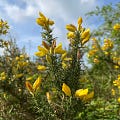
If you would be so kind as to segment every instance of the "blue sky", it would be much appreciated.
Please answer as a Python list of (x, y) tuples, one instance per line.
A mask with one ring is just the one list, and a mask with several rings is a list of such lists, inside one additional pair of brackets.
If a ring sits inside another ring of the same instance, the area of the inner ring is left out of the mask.
[(27, 53), (33, 56), (34, 52), (37, 51), (37, 46), (41, 44), (41, 35), (40, 37), (41, 28), (37, 25), (35, 21), (38, 16), (38, 12), (40, 11), (46, 15), (48, 17), (55, 21), (55, 25), (53, 26), (54, 30), (54, 36), (57, 37), (58, 37), (58, 42), (62, 42), (64, 47), (67, 47), (68, 43), (69, 43), (66, 38), (66, 34), (65, 25), (71, 23), (75, 24), (76, 23), (79, 16), (81, 16), (83, 19), (83, 26), (88, 27), (91, 29), (94, 29), (99, 25), (100, 21), (94, 19), (94, 17), (90, 19), (88, 19), (85, 17), (85, 13), (89, 12), (95, 9), (97, 5), (98, 6), (101, 7), (104, 5), (110, 4), (111, 3), (116, 4), (114, 3), (120, 2), (120, 0), (0, 0), (0, 18), (7, 20), (10, 26), (10, 34), (14, 37), (16, 38), (18, 46), (21, 48), (25, 45)]

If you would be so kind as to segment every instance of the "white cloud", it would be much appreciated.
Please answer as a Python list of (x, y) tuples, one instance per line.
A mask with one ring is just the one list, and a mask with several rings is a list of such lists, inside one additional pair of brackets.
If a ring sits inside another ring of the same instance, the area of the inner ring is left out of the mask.
[(19, 22), (17, 23), (22, 22), (23, 22), (29, 19), (29, 17), (30, 17), (34, 16), (35, 12), (36, 12), (34, 7), (29, 5), (30, 6), (26, 6), (25, 10), (24, 8), (21, 8), (17, 5), (13, 5), (6, 3), (8, 2), (3, 2), (2, 6), (3, 8), (4, 13), (5, 11), (4, 15), (5, 13), (8, 17), (9, 18), (15, 22)]
[(93, 3), (96, 1), (94, 0), (80, 0), (81, 3), (90, 3), (88, 2)]
[(96, 4), (95, 0), (75, 0), (77, 1), (71, 0), (67, 1), (61, 0), (33, 0), (21, 0), (25, 5), (25, 7), (21, 8), (22, 7), (18, 5), (20, 4), (10, 4), (6, 1), (8, 0), (1, 0), (1, 6), (6, 13), (10, 18), (16, 22), (23, 22), (30, 17), (36, 17), (39, 10), (41, 11), (50, 17), (52, 17), (56, 19), (59, 18), (66, 22), (70, 20), (74, 20), (74, 17), (77, 15), (84, 15), (84, 13), (88, 12), (88, 11), (93, 9), (96, 5)]

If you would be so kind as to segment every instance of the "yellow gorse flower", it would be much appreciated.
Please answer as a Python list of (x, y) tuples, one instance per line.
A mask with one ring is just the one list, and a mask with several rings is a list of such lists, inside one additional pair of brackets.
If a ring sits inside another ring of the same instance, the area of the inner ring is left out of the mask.
[(39, 87), (39, 86), (41, 83), (41, 77), (38, 77), (34, 83), (33, 86), (33, 90), (36, 91)]
[(118, 87), (119, 89), (120, 87), (120, 75), (118, 74), (117, 80), (115, 80), (113, 81), (113, 85)]
[(94, 91), (92, 91), (92, 92), (83, 97), (83, 101), (86, 102), (91, 100), (94, 96)]
[(118, 23), (114, 25), (113, 28), (115, 30), (120, 30), (120, 23), (119, 25)]
[(115, 95), (115, 90), (113, 89), (112, 88), (111, 92), (114, 97)]
[(80, 90), (76, 90), (75, 95), (75, 97), (77, 97), (81, 99), (88, 94), (88, 89), (78, 89)]
[(48, 51), (45, 47), (38, 46), (38, 50), (44, 54), (45, 56), (48, 52)]
[(51, 96), (49, 92), (46, 92), (46, 96), (49, 104), (51, 103)]
[(40, 19), (41, 18), (43, 19), (46, 20), (46, 18), (42, 12), (39, 12)]
[(118, 65), (114, 65), (114, 68), (117, 69), (120, 67)]
[(63, 54), (67, 51), (65, 50), (63, 50), (62, 47), (62, 43), (59, 43), (57, 47), (55, 47), (54, 52), (54, 54)]
[(46, 67), (42, 65), (38, 65), (37, 69), (41, 71), (45, 71), (46, 69)]
[(78, 29), (77, 27), (78, 31), (81, 31), (82, 29), (82, 25), (81, 27), (82, 21), (83, 21), (81, 17), (79, 17), (78, 20)]
[(74, 32), (78, 29), (72, 24), (68, 24), (70, 25), (66, 25), (66, 29), (71, 32)]
[(94, 56), (97, 51), (93, 49), (88, 52), (88, 57)]
[(70, 38), (73, 39), (75, 38), (75, 33), (73, 32), (68, 32), (67, 34), (67, 38), (70, 39)]
[(120, 103), (120, 97), (117, 99), (118, 103)]
[(33, 84), (32, 86), (31, 83), (27, 81), (26, 82), (26, 87), (31, 94), (33, 94), (39, 87), (41, 83), (41, 77), (38, 77), (34, 83)]
[(46, 17), (45, 17), (43, 13), (39, 12), (39, 18), (36, 19), (36, 23), (41, 26), (45, 29), (47, 29), (49, 25), (53, 25), (54, 23), (55, 22), (51, 20)]
[(14, 59), (18, 60), (21, 58), (17, 57)]
[(109, 49), (112, 49), (113, 47), (113, 42), (112, 41), (108, 39), (104, 39), (104, 46), (103, 44), (102, 50), (105, 51)]
[(35, 51), (35, 55), (39, 57), (47, 56), (48, 60), (49, 59), (48, 61), (50, 61), (50, 57), (48, 58), (49, 55), (52, 54), (63, 54), (67, 51), (65, 50), (63, 50), (62, 47), (62, 43), (57, 44), (59, 45), (53, 47), (53, 46), (48, 49), (47, 49), (44, 47), (38, 46), (38, 50), (40, 51), (36, 52)]
[(47, 54), (48, 52), (48, 50), (44, 47), (38, 46), (38, 50), (44, 52), (42, 53)]
[(3, 72), (0, 74), (2, 78), (3, 77), (5, 76), (5, 72)]
[[(91, 100), (94, 96), (94, 91), (93, 91), (89, 93), (88, 94), (88, 89), (78, 89), (77, 91), (76, 89), (75, 96), (76, 98), (80, 98), (83, 102), (87, 102)], [(71, 96), (71, 88), (70, 90), (69, 86), (67, 86), (64, 82), (62, 86), (62, 90), (67, 96)]]
[(29, 77), (25, 79), (28, 81), (34, 79), (32, 78), (34, 77)]
[(28, 65), (28, 62), (22, 61), (18, 61), (18, 65), (17, 65), (19, 68), (24, 67)]
[(63, 55), (62, 53), (61, 60), (64, 60), (66, 58), (67, 54), (67, 53), (66, 51)]
[(71, 91), (69, 87), (70, 86), (67, 86), (64, 82), (62, 86), (62, 90), (67, 96), (71, 96)]
[(6, 79), (6, 75), (5, 72), (2, 72), (0, 75), (0, 80), (5, 80)]
[(26, 84), (25, 82), (27, 90), (32, 94), (33, 94), (33, 88), (30, 82), (26, 81)]
[(41, 26), (45, 26), (45, 20), (41, 18), (37, 18), (36, 20), (37, 24)]
[(100, 61), (96, 58), (94, 58), (93, 62), (95, 63), (99, 63)]
[(0, 34), (3, 34), (4, 35), (8, 33), (9, 26), (7, 22), (2, 20), (1, 18), (0, 23)]
[(81, 25), (83, 21), (82, 18), (83, 17), (79, 17), (78, 20), (78, 25), (82, 26)]
[(62, 62), (62, 68), (65, 69), (68, 67), (66, 63), (64, 62)]
[(39, 46), (38, 45), (38, 50), (40, 51), (36, 52), (35, 51), (35, 55), (39, 57), (42, 57), (48, 54), (48, 50), (46, 48)]
[(90, 29), (89, 28), (87, 29), (83, 32), (82, 31), (81, 38), (84, 39), (90, 35)]
[(87, 41), (88, 43), (90, 36), (90, 29), (89, 28), (87, 29), (81, 33), (82, 42), (81, 42), (83, 46)]
[(90, 35), (90, 33), (87, 37), (82, 40), (82, 45), (83, 45), (87, 42), (89, 41)]
[(90, 29), (89, 28), (84, 30), (84, 27), (83, 29), (81, 25), (82, 23), (82, 19), (80, 16), (78, 19), (78, 24), (77, 28), (75, 28), (77, 27), (72, 24), (70, 24), (66, 25), (66, 29), (70, 32), (67, 33), (67, 37), (70, 41), (70, 44), (73, 45), (75, 44), (75, 38), (78, 38), (78, 33), (79, 35), (81, 39), (80, 38), (81, 41), (80, 42), (82, 46), (89, 41), (90, 37)]
[(119, 73), (117, 79), (120, 80), (120, 75)]

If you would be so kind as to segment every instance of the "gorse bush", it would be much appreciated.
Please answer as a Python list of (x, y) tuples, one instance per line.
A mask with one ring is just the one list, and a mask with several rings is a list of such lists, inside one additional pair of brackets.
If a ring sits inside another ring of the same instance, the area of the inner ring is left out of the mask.
[[(41, 35), (42, 37), (41, 45), (38, 45), (38, 51), (35, 52), (35, 56), (37, 57), (37, 61), (31, 61), (28, 55), (17, 47), (16, 43), (11, 39), (7, 41), (1, 38), (3, 35), (7, 35), (9, 31), (9, 27), (8, 23), (2, 20), (0, 22), (0, 47), (4, 49), (4, 54), (0, 56), (0, 110), (0, 119), (3, 120), (14, 119), (21, 120), (25, 119), (26, 120), (67, 120), (99, 120), (103, 119), (108, 120), (119, 120), (120, 106), (120, 75), (119, 71), (120, 65), (119, 48), (112, 38), (116, 33), (118, 38), (119, 34), (120, 26), (118, 22), (111, 24), (112, 28), (113, 29), (109, 31), (112, 37), (105, 37), (103, 42), (98, 38), (99, 34), (91, 34), (89, 28), (84, 28), (82, 24), (84, 22), (80, 16), (78, 19), (76, 25), (70, 24), (66, 25), (66, 30), (68, 31), (66, 36), (70, 43), (68, 51), (62, 48), (62, 43), (57, 43), (57, 37), (53, 37), (53, 31), (54, 21), (46, 17), (43, 13), (39, 12), (39, 16), (36, 20), (36, 22), (42, 29)], [(89, 68), (84, 69), (83, 64), (83, 58), (85, 51), (87, 51), (88, 61), (92, 66)], [(92, 40), (89, 42), (90, 38)]]
[[(38, 96), (38, 98), (35, 97), (39, 94), (41, 94), (40, 97), (47, 95), (44, 101), (47, 100), (50, 108), (53, 112), (54, 115), (59, 119), (74, 119), (78, 113), (84, 111), (86, 103), (87, 103), (92, 99), (94, 95), (93, 91), (87, 88), (83, 88), (83, 86), (81, 86), (80, 79), (82, 75), (81, 61), (83, 48), (86, 42), (89, 40), (90, 36), (90, 30), (86, 29), (81, 26), (82, 22), (82, 18), (78, 18), (78, 25), (77, 27), (72, 24), (66, 25), (66, 29), (68, 30), (67, 37), (70, 41), (70, 50), (68, 55), (67, 51), (62, 48), (62, 42), (57, 45), (56, 44), (56, 38), (53, 38), (52, 33), (52, 28), (51, 28), (54, 23), (55, 22), (51, 20), (46, 17), (41, 13), (39, 13), (39, 18), (36, 19), (37, 24), (41, 26), (43, 28), (42, 37), (43, 41), (42, 42), (42, 46), (38, 46), (39, 51), (34, 54), (44, 60), (43, 61), (43, 62), (38, 65), (37, 68), (40, 72), (39, 76), (36, 81), (32, 85), (30, 82), (26, 81), (26, 86), (29, 91), (32, 95), (35, 100), (37, 105), (40, 105), (41, 100)], [(39, 114), (43, 114), (39, 112), (41, 112), (38, 106), (38, 110)], [(40, 88), (38, 87), (41, 86)]]

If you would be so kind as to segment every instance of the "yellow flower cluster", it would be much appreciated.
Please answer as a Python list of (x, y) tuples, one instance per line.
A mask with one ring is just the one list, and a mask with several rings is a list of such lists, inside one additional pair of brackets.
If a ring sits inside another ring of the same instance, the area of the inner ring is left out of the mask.
[[(45, 56), (46, 57), (46, 61), (49, 63), (51, 63), (52, 59), (51, 58), (52, 55), (61, 54), (62, 66), (63, 68), (67, 68), (67, 64), (69, 60), (70, 62), (72, 59), (67, 57), (67, 53), (66, 50), (63, 50), (62, 45), (62, 43), (59, 43), (56, 47), (56, 41), (54, 41), (51, 47), (44, 41), (42, 42), (43, 44), (42, 45), (44, 46), (38, 46), (38, 50), (40, 51), (36, 52), (35, 51), (35, 55), (39, 57), (44, 57)], [(42, 65), (39, 65), (37, 68), (39, 69), (37, 70), (44, 71), (46, 70), (46, 67)]]
[(0, 23), (0, 34), (4, 34), (4, 35), (8, 33), (8, 31), (9, 27), (7, 22), (2, 20), (1, 18)]
[(100, 58), (99, 56), (106, 57), (104, 56), (112, 55), (111, 49), (112, 50), (114, 46), (114, 45), (113, 41), (109, 39), (104, 39), (104, 43), (103, 46), (100, 45), (96, 39), (97, 38), (93, 38), (92, 41), (92, 48), (89, 50), (88, 55), (89, 58), (92, 58), (94, 63), (99, 63), (100, 61), (99, 57)]
[(17, 69), (22, 68), (28, 65), (28, 61), (26, 60), (27, 58), (27, 56), (22, 54), (19, 56), (18, 56), (15, 58), (17, 63)]
[[(66, 68), (70, 66), (67, 63), (67, 62), (72, 60), (72, 59), (67, 57), (67, 52), (62, 47), (62, 43), (58, 43), (60, 44), (56, 45), (56, 40), (51, 38), (50, 40), (44, 39), (45, 37), (43, 36), (42, 46), (38, 46), (38, 52), (35, 53), (36, 56), (40, 57), (44, 57), (47, 62), (47, 63), (52, 64), (54, 63), (54, 58), (57, 62), (58, 59), (56, 58), (59, 58), (59, 60), (62, 64), (62, 68)], [(71, 41), (74, 45), (74, 41), (75, 43), (83, 46), (87, 41), (88, 43), (90, 36), (90, 29), (88, 29), (82, 28), (82, 17), (78, 18), (78, 24), (76, 28), (76, 26), (72, 24), (66, 25), (66, 29), (68, 30), (67, 37), (69, 39), (73, 41)], [(50, 26), (54, 24), (54, 22), (46, 17), (41, 13), (39, 13), (39, 15), (40, 17), (36, 19), (37, 24), (39, 24), (45, 30), (47, 30), (43, 33), (48, 33), (44, 36), (49, 37), (46, 35), (50, 35), (48, 34), (49, 26)], [(80, 99), (85, 102), (86, 102), (93, 98), (94, 94), (94, 92), (88, 93), (88, 89), (78, 89), (80, 90), (76, 90), (74, 97), (75, 95), (75, 97)], [(62, 86), (62, 90), (67, 96), (71, 96), (72, 95), (71, 90), (64, 82)], [(48, 70), (49, 66), (47, 67), (43, 65), (39, 65), (38, 64), (37, 69), (41, 71), (45, 71)], [(33, 83), (33, 87), (27, 80), (26, 85), (27, 88), (32, 94), (34, 90), (33, 89), (34, 84)], [(50, 92), (46, 92), (46, 96), (49, 103), (51, 102), (51, 97)], [(80, 52), (78, 49), (76, 53), (78, 58), (80, 58)], [(75, 41), (79, 40), (78, 42)], [(77, 40), (76, 39), (77, 37)]]
[[(67, 61), (70, 61), (71, 59), (72, 58), (67, 58), (67, 54), (66, 50), (63, 50), (62, 45), (62, 43), (59, 43), (56, 47), (56, 40), (54, 40), (52, 44), (52, 46), (50, 46), (44, 41), (42, 42), (42, 46), (38, 46), (38, 50), (40, 51), (36, 52), (35, 51), (35, 55), (39, 57), (44, 57), (45, 56), (46, 57), (46, 61), (49, 63), (53, 62), (52, 61), (51, 55), (52, 56), (58, 54), (59, 54), (63, 55), (61, 57), (62, 63), (62, 67), (65, 68), (67, 67)], [(46, 67), (42, 65), (39, 65), (38, 68), (38, 70), (43, 71), (47, 70), (46, 69)]]
[[(120, 74), (118, 74), (117, 79), (118, 80), (114, 80), (113, 83), (114, 86), (117, 87), (118, 90), (117, 91), (116, 93), (115, 89), (112, 89), (111, 91), (113, 96), (116, 95), (120, 95)], [(120, 97), (117, 98), (117, 99), (120, 104)]]
[(50, 25), (51, 27), (54, 23), (55, 22), (51, 20), (46, 17), (40, 12), (39, 13), (39, 18), (36, 19), (37, 24), (43, 27), (44, 30), (45, 28), (45, 30), (49, 28)]
[[(113, 52), (113, 56), (112, 59), (115, 64), (116, 62), (116, 67), (119, 68), (120, 64), (120, 56), (114, 53)], [(119, 66), (118, 67), (118, 65), (119, 65)]]
[[(80, 90), (76, 90), (75, 95), (76, 98), (80, 98), (83, 102), (86, 102), (92, 99), (94, 95), (94, 94), (93, 90), (91, 93), (88, 93), (88, 89), (78, 89)], [(62, 88), (62, 90), (67, 96), (71, 96), (71, 89), (68, 87), (70, 86), (68, 86), (64, 83), (63, 83)]]
[(81, 25), (82, 23), (82, 18), (80, 18), (82, 17), (78, 18), (78, 26), (76, 27), (75, 25), (71, 24), (66, 25), (66, 29), (70, 32), (67, 33), (67, 38), (70, 40), (71, 44), (74, 44), (75, 40), (76, 37), (78, 32), (79, 32), (80, 41), (83, 46), (87, 41), (88, 43), (90, 36), (90, 29), (86, 29), (85, 31), (84, 27), (83, 29)]
[(0, 80), (5, 80), (6, 79), (6, 75), (5, 72), (2, 72), (0, 75)]
[(16, 56), (16, 57), (12, 59), (12, 63), (11, 64), (13, 67), (12, 68), (14, 75), (13, 74), (13, 79), (16, 79), (23, 78), (25, 74), (24, 71), (25, 69), (27, 71), (28, 70), (27, 67), (29, 63), (28, 59), (27, 61), (28, 56), (26, 54), (22, 54), (18, 56)]
[[(59, 43), (58, 46), (53, 46), (53, 43), (51, 47), (47, 48), (45, 48), (47, 47), (43, 45), (43, 47), (39, 46), (38, 45), (38, 49), (39, 51), (35, 53), (36, 56), (41, 57), (47, 56), (53, 54), (64, 54), (66, 51), (62, 49), (62, 43)], [(44, 43), (45, 43), (45, 42), (44, 41)], [(46, 42), (46, 44), (47, 44), (47, 43)]]
[(114, 30), (120, 30), (120, 24), (118, 23), (116, 23), (113, 27)]
[(46, 69), (46, 67), (42, 65), (38, 65), (37, 69), (40, 71), (45, 71)]
[(102, 48), (103, 51), (107, 51), (108, 49), (112, 49), (113, 47), (113, 42), (112, 41), (108, 39), (104, 39), (104, 44)]
[(62, 68), (65, 69), (69, 67), (69, 62), (73, 59), (69, 57), (67, 57), (67, 52), (63, 53), (65, 54), (62, 54), (61, 58), (62, 62)]
[(97, 42), (96, 38), (92, 38), (92, 49), (90, 50), (89, 51), (87, 56), (90, 58), (93, 58), (93, 62), (96, 63), (96, 64), (100, 62), (98, 58), (97, 53), (99, 50), (98, 46), (98, 42)]
[(116, 87), (120, 88), (120, 75), (118, 75), (117, 80), (113, 81), (114, 86), (118, 86)]
[(113, 96), (115, 96), (116, 93), (114, 89), (111, 90)]
[(96, 39), (97, 38), (92, 38), (92, 48), (93, 49), (89, 50), (88, 55), (88, 57), (93, 57), (99, 49), (98, 48), (98, 43)]

